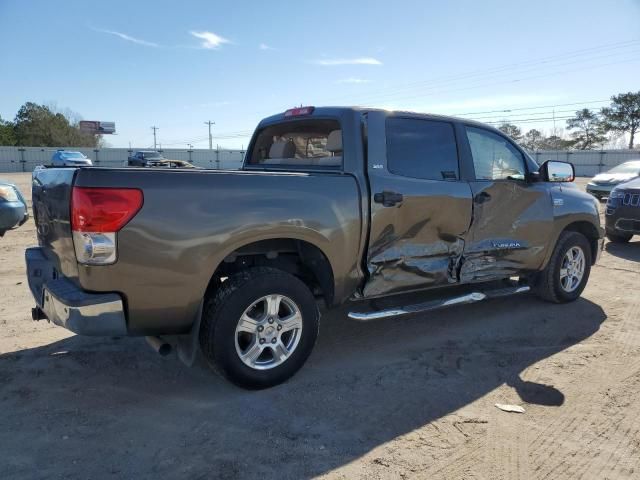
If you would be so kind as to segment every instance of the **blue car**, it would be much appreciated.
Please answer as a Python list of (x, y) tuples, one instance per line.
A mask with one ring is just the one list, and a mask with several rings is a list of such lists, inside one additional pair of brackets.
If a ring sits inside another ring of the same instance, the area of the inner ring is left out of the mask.
[(92, 166), (92, 161), (82, 153), (77, 151), (58, 150), (53, 154), (51, 161), (52, 166), (58, 167), (65, 166)]
[(29, 217), (28, 210), (26, 202), (17, 187), (13, 184), (6, 182), (0, 180), (0, 238), (4, 235), (6, 231), (17, 227), (25, 223)]

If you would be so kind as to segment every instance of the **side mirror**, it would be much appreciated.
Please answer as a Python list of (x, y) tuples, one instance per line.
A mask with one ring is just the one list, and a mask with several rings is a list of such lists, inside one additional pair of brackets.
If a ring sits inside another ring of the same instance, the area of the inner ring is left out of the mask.
[(541, 180), (549, 182), (572, 182), (575, 178), (575, 169), (572, 163), (552, 160), (548, 160), (541, 165), (540, 172)]

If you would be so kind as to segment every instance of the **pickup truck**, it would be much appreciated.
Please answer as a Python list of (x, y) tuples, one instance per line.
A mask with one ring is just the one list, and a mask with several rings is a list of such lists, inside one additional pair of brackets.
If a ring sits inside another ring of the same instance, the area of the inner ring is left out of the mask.
[[(33, 203), (39, 246), (25, 251), (29, 285), (35, 299), (33, 319), (46, 319), (81, 335), (144, 335), (159, 353), (166, 353), (176, 345), (180, 358), (190, 364), (199, 350), (210, 366), (235, 384), (248, 388), (266, 388), (289, 379), (306, 361), (318, 336), (321, 304), (330, 309), (348, 302), (352, 319), (363, 321), (427, 311), (531, 290), (551, 303), (577, 300), (602, 249), (604, 232), (600, 224), (597, 200), (573, 186), (574, 170), (570, 163), (549, 161), (539, 166), (520, 146), (496, 129), (474, 121), (434, 115), (343, 107), (301, 107), (264, 119), (255, 130), (240, 171), (75, 167), (38, 169), (33, 175)], [(419, 303), (402, 300), (419, 294)]]

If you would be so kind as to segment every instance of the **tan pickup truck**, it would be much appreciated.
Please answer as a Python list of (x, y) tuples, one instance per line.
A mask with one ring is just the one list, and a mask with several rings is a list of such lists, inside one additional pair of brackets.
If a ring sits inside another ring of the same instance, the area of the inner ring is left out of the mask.
[[(603, 236), (596, 199), (573, 186), (574, 167), (567, 163), (550, 161), (538, 166), (523, 149), (495, 128), (464, 119), (371, 109), (301, 107), (267, 118), (257, 125), (241, 171), (93, 167), (43, 168), (33, 173), (33, 202), (40, 246), (26, 251), (29, 284), (35, 298), (34, 319), (47, 319), (82, 335), (144, 335), (161, 354), (176, 346), (181, 359), (191, 362), (198, 347), (212, 366), (235, 384), (250, 388), (266, 388), (288, 379), (305, 363), (319, 334), (319, 302), (330, 308), (349, 302), (349, 317), (357, 322), (408, 314), (532, 290), (545, 300), (560, 302), (574, 301), (582, 292), (601, 249)], [(406, 292), (423, 292), (419, 302), (406, 304)]]

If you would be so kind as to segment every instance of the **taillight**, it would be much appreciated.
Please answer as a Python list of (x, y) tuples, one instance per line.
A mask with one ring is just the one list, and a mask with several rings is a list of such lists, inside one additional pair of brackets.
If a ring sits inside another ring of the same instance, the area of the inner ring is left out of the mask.
[(115, 262), (117, 257), (117, 250), (116, 233), (124, 227), (136, 214), (143, 205), (143, 195), (140, 189), (123, 188), (73, 187), (71, 198), (71, 210), (70, 218), (76, 257), (79, 262), (85, 264), (110, 264)]
[(284, 114), (285, 117), (296, 116), (308, 115), (312, 114), (315, 109), (315, 107), (311, 106), (306, 106), (304, 107), (300, 107), (287, 110)]

